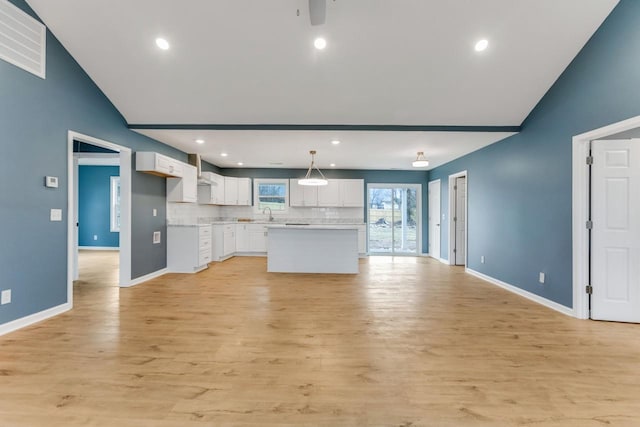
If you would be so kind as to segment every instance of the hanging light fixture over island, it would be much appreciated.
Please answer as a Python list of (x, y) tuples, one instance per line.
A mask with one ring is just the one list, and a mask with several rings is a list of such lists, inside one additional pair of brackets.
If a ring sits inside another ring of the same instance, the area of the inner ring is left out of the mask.
[[(310, 153), (312, 158), (310, 166), (304, 178), (298, 180), (298, 185), (315, 186), (323, 186), (328, 184), (328, 181), (323, 174), (318, 168), (315, 164), (315, 157), (316, 151), (311, 149)], [(314, 168), (317, 172), (316, 177), (313, 176), (313, 172)]]

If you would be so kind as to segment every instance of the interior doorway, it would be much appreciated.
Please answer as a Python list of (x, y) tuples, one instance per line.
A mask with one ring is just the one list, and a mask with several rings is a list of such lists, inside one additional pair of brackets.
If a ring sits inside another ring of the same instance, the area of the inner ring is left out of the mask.
[(428, 220), (429, 233), (428, 238), (428, 252), (430, 257), (437, 259), (441, 259), (441, 197), (441, 180), (430, 181), (428, 185), (428, 198), (429, 202), (428, 211), (429, 209)]
[(591, 143), (591, 233), (590, 286), (591, 318), (595, 320), (603, 320), (640, 323), (640, 139), (616, 139), (612, 140), (596, 140)]
[[(68, 232), (67, 241), (68, 263), (67, 267), (68, 275), (68, 285), (67, 290), (69, 303), (73, 303), (73, 282), (80, 277), (79, 264), (79, 211), (80, 187), (79, 183), (81, 163), (117, 162), (119, 169), (118, 186), (114, 186), (116, 180), (112, 180), (110, 174), (108, 179), (109, 205), (105, 208), (109, 209), (109, 226), (112, 230), (116, 224), (119, 236), (118, 243), (119, 254), (117, 254), (118, 266), (117, 284), (121, 286), (128, 286), (131, 280), (131, 149), (75, 132), (68, 131)], [(93, 154), (76, 152), (81, 143), (94, 153)], [(117, 212), (113, 212), (114, 205), (112, 199), (115, 195), (119, 196), (119, 202), (117, 206)], [(95, 241), (99, 241), (101, 235), (97, 233)], [(91, 242), (95, 234), (91, 233)], [(106, 249), (103, 245), (97, 249)]]
[(449, 264), (456, 265), (466, 266), (467, 252), (467, 212), (468, 178), (466, 170), (449, 176), (449, 215), (450, 219), (449, 224)]
[(367, 188), (368, 208), (368, 246), (370, 255), (418, 255), (421, 251), (421, 202), (420, 198), (421, 192), (421, 184), (368, 184)]

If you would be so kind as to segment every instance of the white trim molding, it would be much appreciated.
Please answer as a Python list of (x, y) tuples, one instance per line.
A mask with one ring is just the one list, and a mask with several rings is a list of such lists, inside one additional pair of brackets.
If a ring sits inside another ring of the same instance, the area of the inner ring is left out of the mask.
[(68, 311), (72, 308), (72, 304), (68, 302), (24, 317), (0, 325), (0, 336), (4, 335), (25, 327), (32, 325)]
[(94, 246), (78, 246), (79, 250), (101, 251), (119, 251), (119, 247), (114, 247)]
[(572, 225), (573, 279), (573, 298), (574, 316), (581, 319), (589, 319), (589, 299), (585, 291), (589, 276), (589, 238), (586, 223), (589, 218), (589, 168), (586, 163), (591, 141), (604, 138), (622, 132), (640, 127), (640, 115), (632, 118), (599, 128), (573, 137), (572, 142)]
[(476, 277), (502, 288), (506, 290), (549, 308), (571, 317), (574, 317), (574, 310), (561, 304), (555, 302), (535, 294), (492, 277), (476, 271), (472, 269), (466, 268), (465, 271), (470, 274)]
[(137, 278), (131, 280), (125, 284), (121, 283), (119, 287), (132, 287), (161, 276), (165, 274), (169, 273), (168, 267), (163, 269), (159, 270)]

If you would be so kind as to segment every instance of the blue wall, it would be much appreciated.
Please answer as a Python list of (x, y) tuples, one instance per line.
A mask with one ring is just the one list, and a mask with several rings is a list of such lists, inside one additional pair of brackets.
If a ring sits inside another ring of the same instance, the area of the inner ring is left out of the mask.
[[(186, 162), (186, 154), (127, 129), (126, 121), (52, 34), (47, 31), (47, 60), (45, 81), (4, 61), (0, 61), (0, 192), (0, 233), (3, 242), (0, 248), (0, 289), (12, 288), (12, 303), (0, 307), (0, 324), (8, 322), (67, 302), (67, 132), (71, 130), (131, 148), (135, 151), (157, 151)], [(137, 277), (153, 272), (166, 266), (166, 238), (160, 246), (152, 244), (152, 229), (161, 230), (166, 236), (165, 193), (166, 179), (132, 171), (132, 276)], [(49, 212), (51, 208), (63, 209), (63, 222), (49, 222)], [(46, 175), (59, 177), (59, 189), (45, 188), (43, 184)], [(10, 1), (34, 17), (35, 15), (23, 0)], [(158, 217), (151, 217), (152, 208), (158, 208)]]
[[(635, 116), (640, 114), (640, 1), (622, 0), (607, 19), (523, 123), (521, 133), (435, 169), (431, 171), (430, 180), (442, 179), (442, 212), (447, 215), (442, 228), (442, 256), (447, 259), (448, 247), (446, 231), (448, 227), (448, 174), (468, 170), (468, 267), (566, 306), (572, 307), (572, 136)], [(546, 272), (546, 281), (544, 285), (538, 283), (538, 272)], [(486, 264), (479, 263), (481, 255), (486, 256)]]
[[(110, 231), (111, 221), (111, 177), (119, 175), (119, 166), (88, 166), (80, 165), (79, 169), (78, 204), (78, 218), (79, 222), (78, 233), (79, 246), (84, 247), (90, 246), (119, 248), (119, 233)], [(98, 237), (94, 241), (94, 236)]]
[[(363, 179), (366, 185), (370, 183), (409, 184), (422, 184), (421, 204), (422, 214), (422, 249), (423, 253), (428, 253), (428, 236), (427, 217), (428, 210), (427, 183), (429, 179), (429, 171), (423, 171), (373, 170), (338, 170), (331, 169), (327, 170), (323, 170), (323, 174), (329, 179)], [(297, 169), (286, 169), (264, 168), (259, 169), (249, 168), (229, 168), (227, 169), (220, 169), (218, 173), (227, 176), (247, 177), (256, 178), (287, 178), (302, 177), (306, 174), (307, 170)], [(365, 191), (364, 210), (364, 218), (367, 219), (367, 207), (366, 193)]]

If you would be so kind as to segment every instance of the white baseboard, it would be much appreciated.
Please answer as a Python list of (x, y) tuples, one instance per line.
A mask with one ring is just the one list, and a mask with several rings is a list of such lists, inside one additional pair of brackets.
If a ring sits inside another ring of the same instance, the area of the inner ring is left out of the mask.
[(103, 251), (119, 251), (119, 247), (110, 247), (92, 246), (79, 246), (78, 249), (80, 250), (84, 250)]
[(447, 265), (451, 265), (449, 261), (449, 260), (442, 258), (434, 258), (440, 261), (442, 263)]
[(146, 275), (133, 279), (127, 284), (120, 284), (120, 287), (131, 287), (142, 283), (147, 281), (161, 276), (165, 274), (169, 273), (169, 270), (166, 268), (150, 273)]
[(17, 330), (42, 321), (70, 310), (72, 307), (72, 303), (65, 303), (60, 305), (14, 320), (4, 324), (0, 325), (0, 336), (4, 335)]
[(555, 302), (517, 287), (484, 274), (468, 268), (464, 270), (470, 274), (481, 279), (500, 287), (511, 292), (554, 310), (571, 317), (575, 317), (574, 310), (561, 304)]

